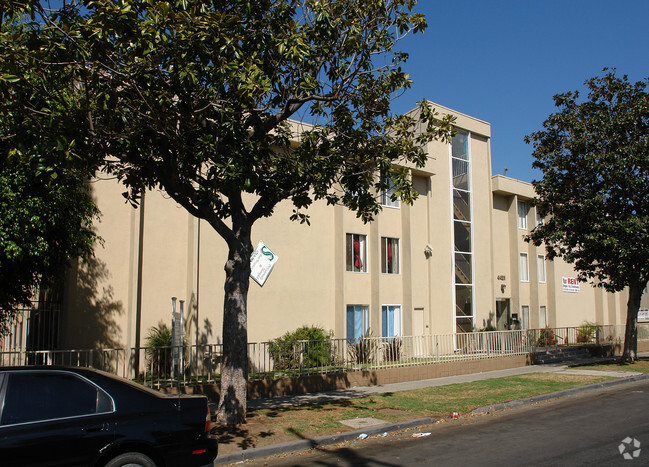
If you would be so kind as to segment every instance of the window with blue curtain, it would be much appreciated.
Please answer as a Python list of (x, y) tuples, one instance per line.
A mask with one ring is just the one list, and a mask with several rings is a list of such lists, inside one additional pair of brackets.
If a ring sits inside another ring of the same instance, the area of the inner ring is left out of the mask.
[(369, 323), (369, 308), (365, 305), (347, 305), (347, 328), (346, 333), (347, 339), (353, 340), (354, 339), (358, 339), (363, 337), (367, 331)]
[(401, 335), (401, 307), (397, 305), (384, 305), (382, 308), (382, 337), (395, 337)]

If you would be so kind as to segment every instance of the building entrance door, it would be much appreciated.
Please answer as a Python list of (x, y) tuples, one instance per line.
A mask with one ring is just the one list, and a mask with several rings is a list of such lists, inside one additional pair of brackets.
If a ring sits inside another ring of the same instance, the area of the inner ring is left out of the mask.
[(497, 330), (508, 330), (511, 320), (510, 307), (510, 303), (509, 299), (497, 299), (496, 304), (496, 326)]

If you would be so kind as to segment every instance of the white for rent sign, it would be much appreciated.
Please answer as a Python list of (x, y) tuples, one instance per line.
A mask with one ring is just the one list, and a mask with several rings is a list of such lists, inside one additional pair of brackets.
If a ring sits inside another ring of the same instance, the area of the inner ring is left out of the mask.
[(569, 277), (562, 277), (562, 288), (563, 292), (572, 293), (580, 293), (580, 283), (577, 278)]

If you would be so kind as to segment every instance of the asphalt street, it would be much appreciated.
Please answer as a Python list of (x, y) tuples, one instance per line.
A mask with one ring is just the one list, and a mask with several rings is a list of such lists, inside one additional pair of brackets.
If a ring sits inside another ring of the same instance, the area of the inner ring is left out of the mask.
[(620, 465), (629, 466), (649, 465), (649, 381), (645, 380), (594, 391), (589, 391), (558, 399), (503, 411), (418, 428), (420, 432), (430, 432), (429, 437), (413, 438), (413, 430), (391, 433), (384, 437), (361, 440), (249, 462), (245, 465), (290, 466), (416, 466), (422, 465), (451, 466), (493, 465), (536, 466)]

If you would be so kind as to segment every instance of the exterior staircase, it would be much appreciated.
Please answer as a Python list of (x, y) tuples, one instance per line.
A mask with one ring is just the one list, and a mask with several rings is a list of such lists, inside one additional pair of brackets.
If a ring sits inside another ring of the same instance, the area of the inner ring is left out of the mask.
[(535, 349), (533, 356), (533, 360), (535, 364), (544, 364), (566, 362), (577, 362), (592, 359), (591, 353), (587, 348), (581, 347), (541, 347)]

